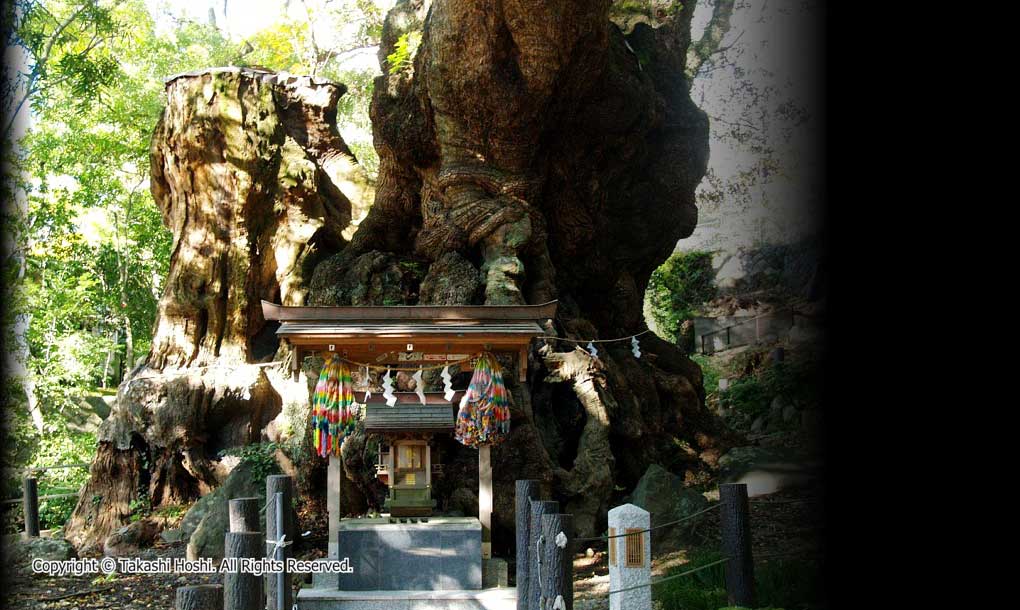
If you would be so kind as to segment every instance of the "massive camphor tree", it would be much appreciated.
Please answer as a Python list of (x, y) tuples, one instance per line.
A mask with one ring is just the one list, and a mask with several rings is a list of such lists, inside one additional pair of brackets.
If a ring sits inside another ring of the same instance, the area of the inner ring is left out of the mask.
[[(695, 189), (707, 169), (708, 121), (689, 96), (691, 74), (716, 50), (726, 30), (733, 2), (716, 2), (704, 34), (692, 42), (693, 3), (563, 0), (401, 0), (385, 19), (379, 56), (385, 72), (375, 83), (371, 112), (379, 176), (370, 186), (335, 129), (335, 105), (343, 86), (251, 69), (204, 70), (169, 81), (167, 106), (152, 140), (152, 191), (176, 242), (149, 358), (120, 388), (116, 409), (104, 427), (90, 483), (68, 527), (69, 539), (91, 545), (128, 517), (131, 503), (143, 494), (153, 506), (194, 499), (230, 475), (219, 450), (262, 439), (285, 441), (298, 448), (307, 442), (308, 380), (290, 382), (285, 373), (290, 355), (261, 316), (258, 300), (310, 305), (560, 303), (549, 333), (576, 339), (625, 337), (646, 330), (641, 308), (649, 275), (696, 226)], [(727, 442), (721, 425), (705, 407), (700, 368), (675, 347), (649, 333), (640, 336), (642, 357), (633, 356), (629, 342), (601, 344), (597, 360), (572, 342), (536, 340), (529, 357), (529, 382), (513, 386), (515, 402), (510, 439), (493, 450), (495, 486), (494, 548), (511, 544), (513, 480), (541, 478), (584, 535), (599, 532), (611, 502), (633, 487), (650, 463), (663, 463), (692, 477), (712, 468)], [(375, 503), (365, 439), (358, 433), (344, 447), (346, 505), (353, 510)], [(475, 451), (450, 443), (444, 480), (436, 485), (441, 504), (476, 481)], [(322, 461), (296, 450), (281, 452), (281, 459), (314, 480)], [(353, 207), (374, 202), (349, 241), (344, 236)], [(309, 361), (303, 371), (313, 379), (318, 369)]]

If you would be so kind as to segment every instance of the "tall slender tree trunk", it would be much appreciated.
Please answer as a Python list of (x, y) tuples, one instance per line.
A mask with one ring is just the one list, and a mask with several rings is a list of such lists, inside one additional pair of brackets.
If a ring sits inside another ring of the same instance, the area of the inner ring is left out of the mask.
[(119, 342), (119, 329), (114, 328), (111, 340), (111, 347), (107, 355), (104, 365), (101, 388), (106, 389), (108, 385), (109, 376), (111, 371), (111, 367), (116, 349)]

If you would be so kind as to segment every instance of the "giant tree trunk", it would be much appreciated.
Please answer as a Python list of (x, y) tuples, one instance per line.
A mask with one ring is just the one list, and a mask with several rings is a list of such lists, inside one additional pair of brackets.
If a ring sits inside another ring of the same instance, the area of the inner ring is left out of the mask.
[[(364, 304), (391, 301), (490, 304), (561, 302), (553, 332), (572, 338), (618, 338), (645, 330), (641, 304), (650, 274), (696, 226), (694, 190), (707, 169), (708, 119), (691, 101), (685, 74), (693, 1), (676, 12), (663, 11), (655, 26), (639, 22), (626, 37), (609, 19), (609, 0), (402, 0), (386, 17), (380, 59), (392, 54), (399, 39), (421, 41), (413, 61), (387, 67), (376, 81), (371, 115), (380, 163), (376, 202), (347, 249), (317, 267), (309, 297), (312, 304)], [(693, 477), (714, 465), (726, 441), (719, 421), (706, 410), (700, 368), (671, 345), (647, 333), (641, 337), (642, 359), (632, 356), (629, 343), (603, 345), (597, 361), (572, 343), (549, 341), (533, 350), (528, 386), (516, 388), (511, 439), (495, 450), (496, 548), (512, 526), (514, 478), (539, 478), (548, 481), (583, 536), (600, 532), (615, 489), (630, 490), (650, 463), (664, 463)], [(453, 455), (447, 477), (458, 477), (470, 488), (474, 459)], [(398, 271), (417, 261), (423, 272), (410, 279)]]
[(336, 105), (344, 87), (308, 77), (284, 77), (260, 70), (228, 68), (184, 74), (167, 81), (167, 105), (153, 136), (151, 148), (151, 192), (174, 238), (171, 261), (147, 362), (129, 374), (119, 388), (116, 405), (101, 430), (91, 478), (67, 528), (67, 538), (79, 546), (93, 546), (129, 517), (131, 502), (141, 499), (153, 507), (190, 501), (222, 482), (230, 465), (218, 459), (220, 450), (266, 440), (279, 440), (294, 430), (304, 430), (304, 422), (283, 421), (286, 403), (297, 401), (299, 409), (307, 402), (307, 389), (286, 380), (285, 366), (260, 366), (277, 358), (276, 329), (262, 318), (260, 299), (297, 305), (305, 300), (305, 272), (322, 254), (337, 252), (345, 242), (341, 234), (351, 220), (351, 202), (340, 189), (337, 162), (346, 148), (335, 127)]
[[(539, 303), (559, 298), (559, 313), (548, 332), (572, 338), (619, 337), (643, 331), (642, 300), (650, 274), (695, 227), (694, 190), (707, 168), (708, 119), (690, 100), (685, 72), (693, 2), (637, 25), (626, 35), (610, 21), (609, 0), (399, 0), (385, 21), (380, 59), (392, 54), (399, 40), (420, 41), (412, 61), (389, 67), (376, 82), (371, 114), (380, 165), (373, 206), (348, 245), (341, 236), (350, 219), (353, 194), (336, 188), (353, 181), (348, 151), (334, 128), (337, 86), (250, 70), (217, 70), (185, 75), (168, 83), (168, 106), (152, 140), (152, 191), (175, 238), (173, 256), (148, 361), (121, 384), (116, 409), (103, 428), (92, 478), (67, 530), (72, 542), (93, 542), (126, 517), (128, 503), (144, 491), (154, 505), (193, 498), (221, 480), (226, 465), (213, 457), (222, 448), (296, 431), (307, 438), (308, 388), (286, 381), (280, 370), (256, 363), (290, 358), (260, 314), (259, 298), (290, 304)], [(494, 548), (498, 554), (510, 545), (515, 478), (541, 479), (549, 483), (582, 536), (601, 531), (607, 509), (656, 461), (694, 477), (712, 467), (727, 442), (719, 422), (705, 408), (700, 368), (673, 346), (645, 333), (637, 360), (626, 343), (602, 345), (598, 360), (568, 342), (542, 341), (529, 356), (529, 383), (515, 387), (511, 438), (495, 450)], [(435, 490), (441, 504), (477, 477), (477, 454), (450, 441), (443, 454), (447, 472)], [(371, 495), (374, 473), (366, 440), (358, 434), (343, 450), (350, 492)]]

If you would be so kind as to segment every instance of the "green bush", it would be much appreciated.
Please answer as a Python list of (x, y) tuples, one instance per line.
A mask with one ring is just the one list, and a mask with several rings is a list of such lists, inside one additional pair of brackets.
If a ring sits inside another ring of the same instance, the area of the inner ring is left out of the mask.
[(653, 318), (657, 327), (664, 336), (676, 343), (681, 324), (695, 315), (705, 303), (715, 297), (714, 272), (712, 265), (712, 253), (703, 251), (675, 253), (651, 274), (647, 291)]
[[(26, 421), (18, 421), (12, 431), (16, 443), (23, 443), (12, 463), (16, 468), (53, 466), (63, 464), (90, 463), (95, 453), (96, 440), (93, 434), (57, 428), (40, 434)], [(53, 495), (78, 492), (88, 480), (88, 468), (67, 468), (63, 469), (41, 471), (36, 473), (39, 496)], [(55, 529), (63, 526), (69, 517), (77, 501), (77, 497), (66, 497), (39, 501), (40, 529)], [(4, 533), (23, 532), (24, 520), (21, 505), (5, 505), (3, 520)], [(6, 476), (4, 482), (4, 498), (21, 497), (23, 472), (17, 471)], [(27, 453), (22, 454), (20, 449), (27, 449)]]
[(721, 398), (722, 404), (729, 408), (733, 408), (751, 418), (764, 414), (769, 410), (772, 400), (777, 396), (789, 401), (799, 402), (803, 404), (816, 404), (821, 390), (818, 363), (808, 357), (773, 364), (761, 370), (734, 381)]
[(719, 385), (719, 380), (721, 376), (720, 372), (714, 365), (710, 357), (697, 353), (691, 355), (691, 359), (698, 364), (702, 371), (703, 379), (703, 384), (706, 394), (717, 393)]
[[(817, 562), (797, 559), (788, 559), (780, 561), (758, 562), (755, 567), (755, 581), (758, 610), (816, 610), (825, 606), (820, 567)], [(653, 599), (658, 601), (663, 610), (735, 610), (736, 606), (727, 606), (724, 564), (718, 564), (696, 573), (653, 586)], [(722, 555), (717, 552), (696, 552), (691, 554), (691, 561), (670, 571), (669, 575), (685, 572), (721, 559)]]
[(276, 452), (281, 446), (276, 443), (270, 442), (268, 443), (255, 443), (239, 447), (231, 448), (220, 452), (220, 456), (231, 455), (240, 457), (242, 462), (249, 465), (256, 479), (263, 480), (268, 476), (279, 472), (279, 467), (276, 460)]

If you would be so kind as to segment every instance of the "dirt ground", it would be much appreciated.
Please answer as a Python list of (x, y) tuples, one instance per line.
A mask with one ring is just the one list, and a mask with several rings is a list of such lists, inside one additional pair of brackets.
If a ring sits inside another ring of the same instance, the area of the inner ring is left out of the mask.
[[(136, 610), (154, 608), (169, 610), (173, 608), (175, 591), (180, 586), (222, 582), (219, 574), (118, 574), (108, 578), (96, 574), (58, 577), (32, 573), (30, 566), (24, 563), (11, 566), (5, 607), (15, 609), (59, 610), (116, 608), (120, 610)], [(811, 558), (822, 554), (823, 525), (820, 490), (812, 488), (780, 492), (753, 499), (751, 505), (753, 553), (757, 561), (788, 557)], [(576, 609), (585, 610), (608, 608), (609, 579), (605, 542), (586, 543), (574, 559)], [(719, 549), (718, 513), (712, 510), (701, 517), (688, 542), (653, 549), (653, 578), (666, 574), (671, 569), (689, 562), (688, 555), (693, 549)], [(297, 556), (304, 558), (322, 557), (326, 543), (324, 530), (312, 516), (316, 507), (306, 507), (301, 516), (302, 532), (310, 532), (297, 545)], [(168, 544), (160, 541), (153, 548), (142, 551), (140, 556), (147, 559), (185, 557), (185, 543)]]
[[(790, 558), (810, 559), (822, 556), (823, 550), (820, 545), (824, 532), (824, 519), (821, 513), (821, 490), (816, 487), (778, 492), (751, 500), (752, 552), (756, 562)], [(589, 544), (575, 556), (574, 564), (575, 610), (603, 610), (608, 608), (609, 576), (605, 542)], [(711, 511), (703, 515), (686, 543), (675, 542), (657, 550), (653, 539), (652, 579), (664, 576), (672, 569), (689, 562), (689, 554), (695, 550), (714, 550), (720, 547), (719, 520), (717, 511)]]

